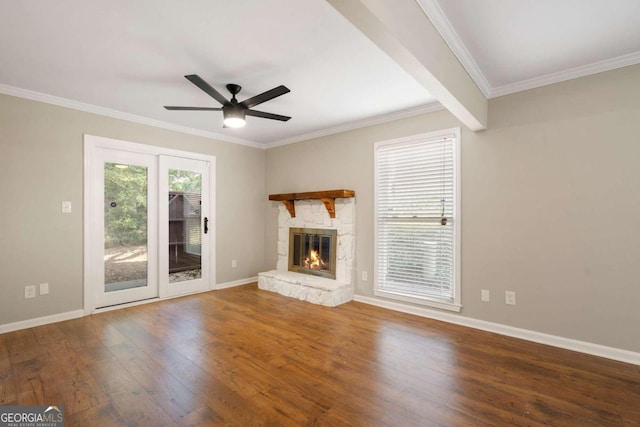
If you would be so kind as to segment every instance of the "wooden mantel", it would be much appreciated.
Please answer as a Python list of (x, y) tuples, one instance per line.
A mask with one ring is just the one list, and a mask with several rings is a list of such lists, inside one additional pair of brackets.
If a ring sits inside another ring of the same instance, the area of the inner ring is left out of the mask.
[(352, 190), (338, 189), (340, 190), (331, 190), (299, 193), (273, 194), (269, 195), (269, 200), (276, 201), (281, 201), (285, 206), (289, 212), (292, 218), (295, 218), (295, 200), (308, 200), (312, 199), (317, 200), (321, 200), (324, 204), (329, 214), (330, 218), (335, 218), (335, 198), (351, 198), (355, 197), (355, 192)]

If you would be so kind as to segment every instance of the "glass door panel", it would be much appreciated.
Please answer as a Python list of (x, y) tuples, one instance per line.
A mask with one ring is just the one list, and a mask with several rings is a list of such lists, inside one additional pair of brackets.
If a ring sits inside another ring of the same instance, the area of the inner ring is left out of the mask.
[(148, 270), (148, 248), (147, 244), (148, 172), (147, 167), (117, 163), (104, 162), (104, 292), (111, 292), (139, 287), (148, 286), (147, 274)]
[(168, 250), (169, 256), (168, 281), (172, 283), (201, 279), (202, 273), (202, 174), (198, 172), (175, 169), (168, 169), (168, 202), (169, 216), (168, 220), (169, 234)]

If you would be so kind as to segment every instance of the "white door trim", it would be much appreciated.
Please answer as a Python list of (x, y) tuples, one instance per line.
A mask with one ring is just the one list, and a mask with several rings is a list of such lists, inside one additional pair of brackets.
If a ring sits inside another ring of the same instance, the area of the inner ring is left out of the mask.
[(84, 314), (88, 315), (96, 311), (95, 300), (95, 293), (91, 286), (93, 282), (95, 273), (91, 267), (91, 260), (93, 256), (97, 256), (92, 250), (92, 241), (91, 230), (95, 230), (97, 225), (94, 220), (95, 209), (102, 204), (97, 202), (101, 195), (92, 190), (90, 183), (95, 175), (95, 171), (98, 166), (96, 159), (98, 148), (107, 148), (146, 154), (151, 154), (157, 156), (164, 155), (173, 156), (205, 161), (209, 163), (209, 205), (210, 215), (208, 239), (210, 248), (208, 257), (210, 266), (208, 290), (216, 289), (216, 277), (216, 222), (215, 217), (216, 187), (215, 183), (216, 171), (216, 160), (215, 156), (131, 142), (85, 134), (84, 139), (84, 210), (83, 231), (84, 237), (83, 284)]

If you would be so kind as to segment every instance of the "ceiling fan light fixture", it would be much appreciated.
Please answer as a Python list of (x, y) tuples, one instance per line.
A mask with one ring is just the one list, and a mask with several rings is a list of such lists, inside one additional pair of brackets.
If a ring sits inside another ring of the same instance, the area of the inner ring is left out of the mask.
[(292, 117), (254, 110), (251, 108), (260, 104), (290, 92), (288, 88), (282, 85), (239, 102), (235, 97), (241, 91), (241, 86), (234, 84), (226, 84), (227, 90), (231, 93), (232, 99), (228, 100), (198, 75), (193, 74), (184, 76), (187, 79), (203, 91), (221, 104), (221, 107), (167, 106), (163, 107), (168, 110), (189, 111), (223, 111), (223, 123), (225, 128), (240, 128), (246, 126), (245, 115), (261, 118), (286, 122)]
[(243, 127), (247, 124), (246, 123), (245, 119), (236, 117), (228, 117), (223, 120), (225, 127), (235, 128), (239, 128)]
[(239, 128), (244, 127), (246, 123), (245, 118), (245, 111), (242, 107), (235, 105), (227, 105), (223, 107), (223, 115), (224, 117), (223, 122), (226, 127), (235, 128)]

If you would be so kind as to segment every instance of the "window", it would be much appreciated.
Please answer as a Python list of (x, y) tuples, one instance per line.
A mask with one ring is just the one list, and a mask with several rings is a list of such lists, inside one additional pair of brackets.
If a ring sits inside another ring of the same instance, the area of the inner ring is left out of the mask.
[(459, 162), (460, 130), (457, 128), (390, 141), (377, 143), (375, 147), (375, 247), (376, 274), (375, 295), (433, 306), (454, 311), (460, 311), (459, 244), (460, 215), (458, 166)]

